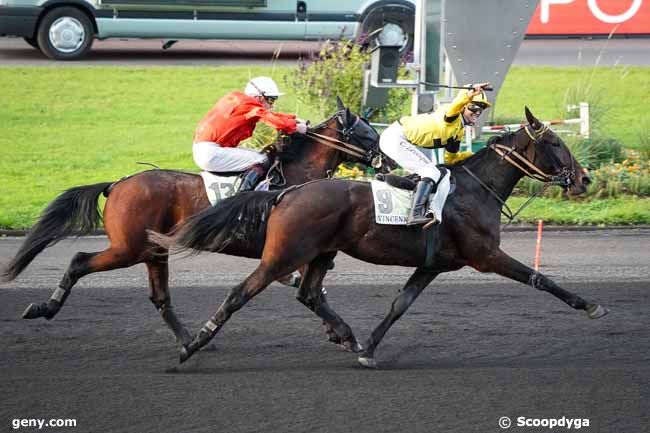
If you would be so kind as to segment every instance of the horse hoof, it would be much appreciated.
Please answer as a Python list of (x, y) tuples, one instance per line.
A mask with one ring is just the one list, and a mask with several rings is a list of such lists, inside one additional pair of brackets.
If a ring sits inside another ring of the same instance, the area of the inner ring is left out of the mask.
[(592, 319), (598, 319), (603, 317), (609, 313), (609, 310), (599, 304), (593, 304), (589, 306), (588, 306), (586, 310), (588, 317)]
[(43, 316), (39, 305), (32, 303), (24, 310), (22, 314), (22, 318), (25, 319), (33, 319), (38, 318)]
[(354, 353), (358, 353), (363, 352), (364, 348), (362, 346), (358, 341), (354, 340), (352, 341), (347, 341), (342, 344), (342, 345), (345, 349)]
[(188, 360), (191, 356), (193, 354), (189, 351), (187, 346), (185, 345), (183, 345), (180, 351), (180, 362), (181, 364)]
[(368, 368), (375, 369), (377, 368), (377, 364), (374, 358), (360, 357), (357, 359), (361, 366)]

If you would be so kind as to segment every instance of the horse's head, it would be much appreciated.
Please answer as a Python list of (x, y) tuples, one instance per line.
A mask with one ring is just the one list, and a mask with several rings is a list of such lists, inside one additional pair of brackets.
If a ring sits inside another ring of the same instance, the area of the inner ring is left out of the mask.
[(381, 153), (379, 149), (379, 134), (369, 123), (366, 119), (357, 114), (352, 113), (343, 103), (337, 95), (337, 111), (332, 120), (335, 120), (335, 127), (330, 129), (336, 133), (336, 139), (342, 142), (342, 146), (349, 151), (344, 151), (343, 161), (355, 163), (360, 163), (378, 168), (381, 164)]
[(528, 175), (544, 182), (550, 182), (561, 186), (572, 194), (577, 195), (584, 193), (591, 181), (585, 171), (573, 156), (563, 140), (547, 126), (538, 120), (526, 106), (525, 114), (529, 124), (525, 126), (515, 133), (516, 141), (515, 150), (526, 158), (532, 165), (526, 168)]
[[(369, 123), (366, 119), (351, 112), (337, 96), (338, 109), (336, 113), (322, 123), (310, 128), (305, 135), (293, 134), (285, 139), (280, 145), (269, 146), (267, 151), (273, 156), (277, 156), (282, 162), (299, 161), (306, 156), (306, 150), (311, 147), (305, 145), (311, 143), (318, 143), (322, 149), (328, 149), (329, 154), (337, 153), (338, 162), (360, 163), (369, 166), (373, 166), (381, 172), (392, 170), (396, 166), (379, 150), (379, 134)], [(323, 159), (323, 153), (319, 153), (319, 158)]]

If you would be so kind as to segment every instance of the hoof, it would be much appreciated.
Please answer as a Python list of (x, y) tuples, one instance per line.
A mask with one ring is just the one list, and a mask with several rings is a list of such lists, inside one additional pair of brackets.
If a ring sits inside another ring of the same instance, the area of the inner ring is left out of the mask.
[(345, 341), (342, 345), (345, 349), (354, 353), (358, 353), (363, 352), (364, 349), (360, 343), (355, 339), (349, 341)]
[(31, 303), (24, 311), (22, 314), (22, 318), (25, 319), (33, 319), (41, 317), (44, 315), (41, 310), (41, 308), (38, 304)]
[(589, 318), (594, 319), (598, 319), (603, 317), (609, 313), (609, 310), (599, 304), (592, 304), (587, 307), (586, 311)]
[(361, 356), (358, 359), (359, 364), (364, 367), (373, 369), (377, 369), (377, 364), (374, 358), (369, 358)]
[(188, 346), (184, 345), (183, 346), (180, 351), (180, 362), (181, 364), (188, 360), (192, 355), (192, 354), (189, 350)]

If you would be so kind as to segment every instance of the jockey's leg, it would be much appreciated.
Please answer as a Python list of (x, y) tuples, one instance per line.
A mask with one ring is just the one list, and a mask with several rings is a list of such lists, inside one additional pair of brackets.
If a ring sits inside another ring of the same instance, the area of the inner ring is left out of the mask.
[(399, 123), (396, 122), (384, 131), (380, 138), (380, 147), (383, 152), (406, 170), (420, 175), (421, 179), (416, 188), (413, 198), (413, 202), (407, 224), (409, 225), (426, 223), (432, 220), (426, 216), (428, 198), (442, 175), (434, 163), (406, 138), (403, 128)]
[(265, 177), (267, 172), (270, 167), (270, 161), (266, 160), (267, 161), (251, 166), (245, 174), (240, 185), (238, 192), (245, 191), (249, 191), (253, 190), (261, 180)]
[(413, 195), (411, 207), (407, 221), (407, 225), (416, 225), (428, 223), (432, 220), (426, 216), (427, 204), (428, 199), (433, 190), (435, 185), (432, 179), (424, 177), (418, 182)]
[(201, 169), (214, 172), (243, 172), (251, 169), (257, 165), (264, 165), (268, 164), (268, 159), (266, 155), (249, 149), (234, 147), (222, 147), (215, 143), (209, 142), (200, 142), (193, 145), (193, 155), (195, 162)]

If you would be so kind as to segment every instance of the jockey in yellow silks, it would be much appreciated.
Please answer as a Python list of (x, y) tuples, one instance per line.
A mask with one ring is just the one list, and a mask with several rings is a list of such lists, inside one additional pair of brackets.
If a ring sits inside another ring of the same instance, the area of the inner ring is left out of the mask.
[(459, 152), (460, 143), (464, 136), (464, 127), (475, 123), (483, 111), (490, 106), (483, 88), (488, 87), (489, 82), (471, 86), (472, 90), (461, 90), (450, 105), (441, 107), (433, 113), (402, 117), (399, 121), (392, 124), (380, 136), (380, 149), (407, 171), (417, 173), (421, 179), (416, 188), (407, 224), (410, 225), (427, 223), (432, 219), (426, 215), (426, 202), (433, 188), (437, 183), (437, 192), (447, 194), (450, 186), (449, 175), (440, 180), (441, 174), (436, 165), (417, 148), (445, 148), (445, 163), (453, 164), (471, 155), (471, 152)]

